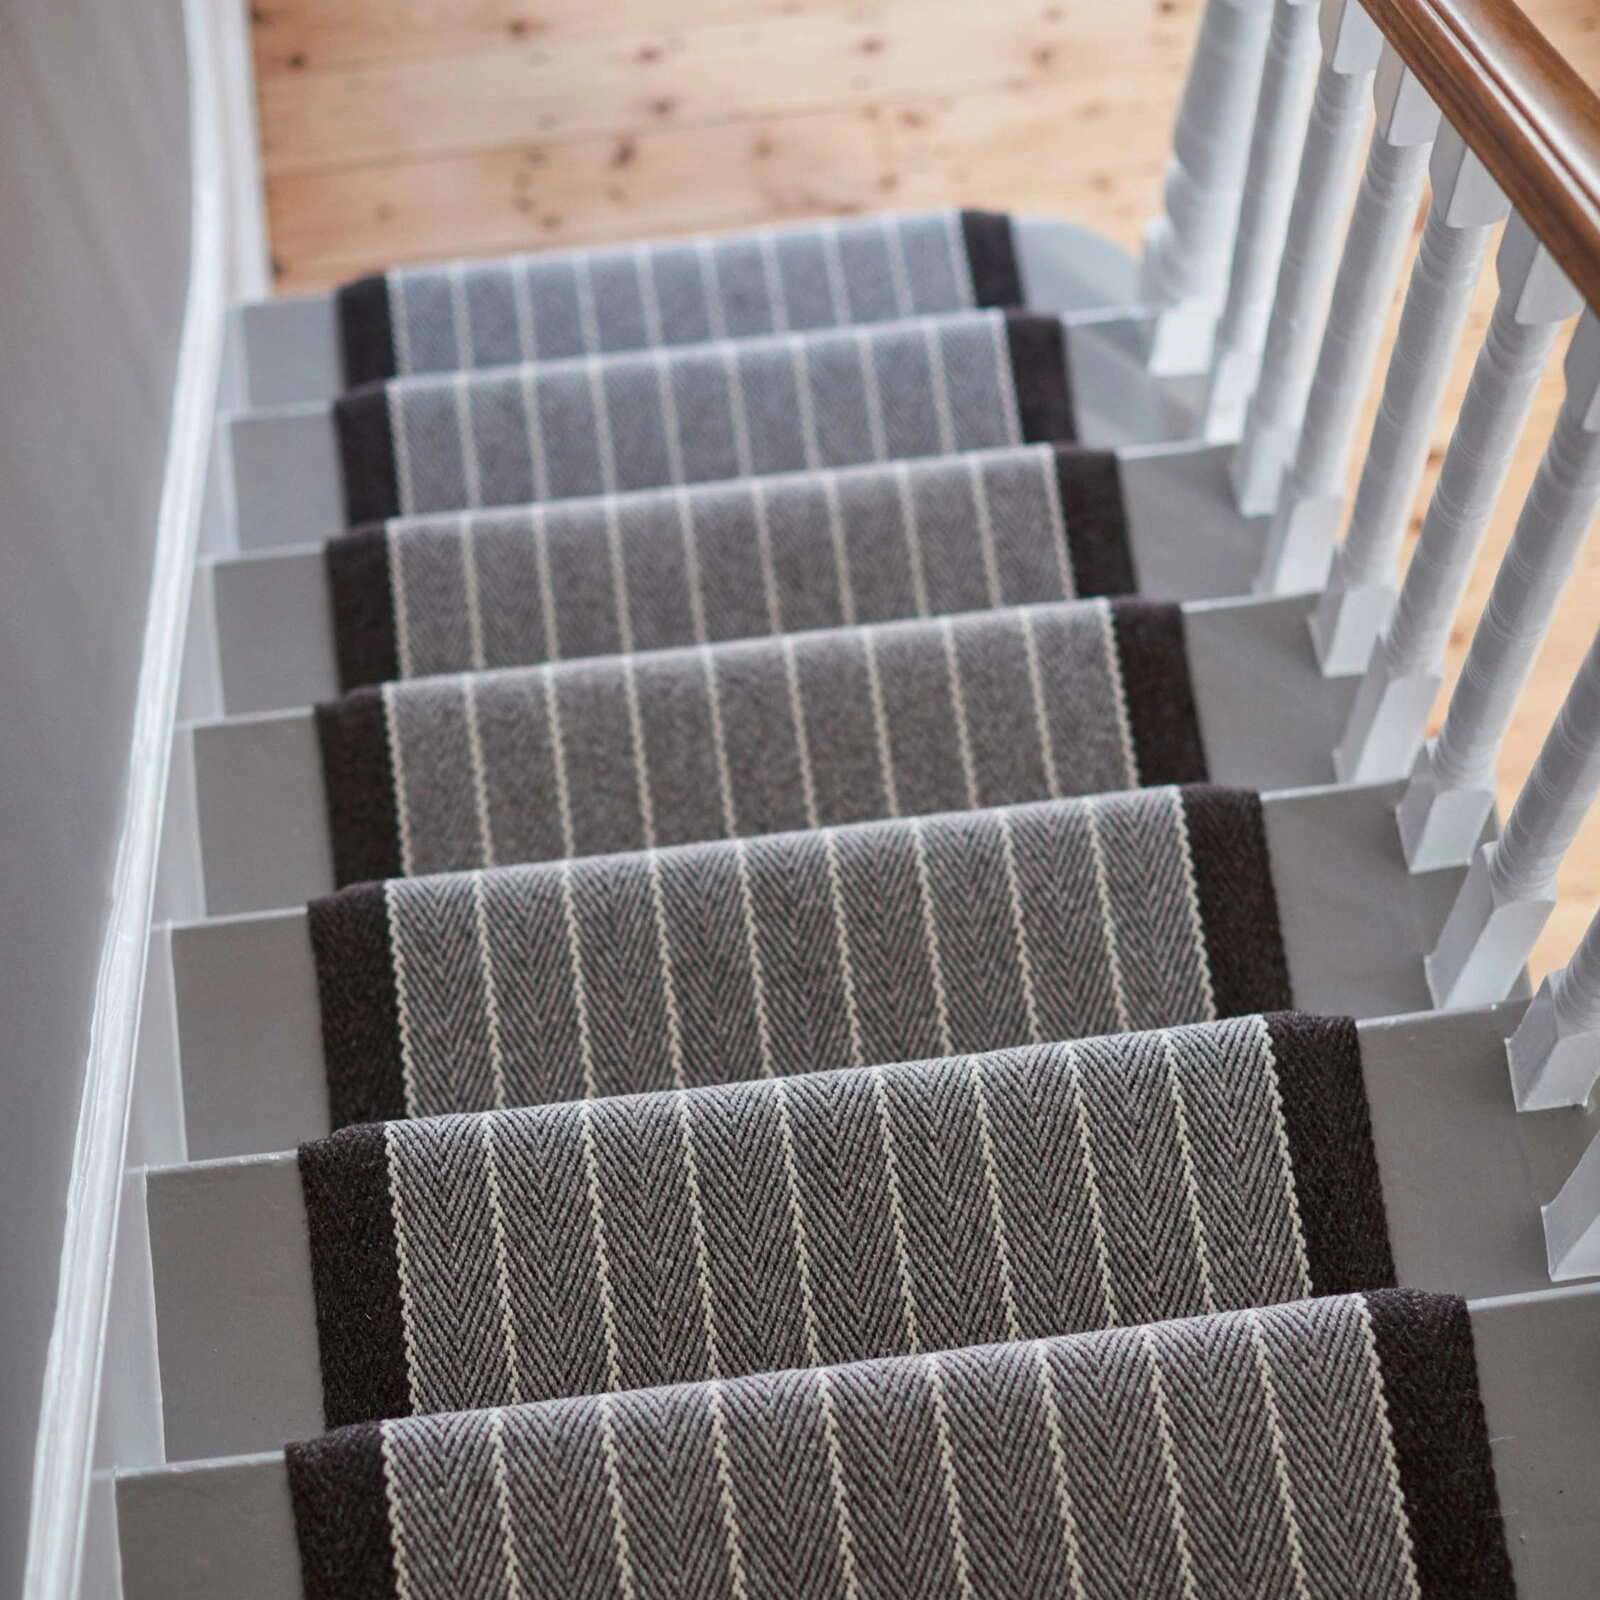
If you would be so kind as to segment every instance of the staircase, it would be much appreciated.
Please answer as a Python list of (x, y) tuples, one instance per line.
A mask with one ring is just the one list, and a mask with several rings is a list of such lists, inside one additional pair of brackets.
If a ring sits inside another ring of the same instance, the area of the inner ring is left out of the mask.
[[(128, 1182), (106, 1325), (161, 1433), (158, 1451), (113, 1453), (118, 1594), (147, 1597), (1015, 1595), (1579, 1596), (1600, 1564), (1600, 1193), (1600, 925), (1533, 995), (1525, 964), (1556, 902), (1556, 873), (1600, 787), (1600, 642), (1589, 651), (1514, 807), (1496, 815), (1494, 769), (1600, 497), (1600, 105), (1517, 15), (1381, 0), (1209, 0), (1179, 114), (1163, 209), (1137, 262), (1075, 224), (987, 212), (932, 211), (390, 272), (323, 294), (235, 307), (208, 466), (137, 1048)], [(1567, 333), (1563, 404), (1482, 614), (1462, 615), (1468, 582), (1539, 382)], [(1492, 271), (1498, 298), (1413, 551), (1403, 541), (1475, 285)], [(1455, 626), (1473, 641), (1436, 737), (1428, 725)], [(1365, 438), (1361, 406), (1383, 360), (1381, 406)]]

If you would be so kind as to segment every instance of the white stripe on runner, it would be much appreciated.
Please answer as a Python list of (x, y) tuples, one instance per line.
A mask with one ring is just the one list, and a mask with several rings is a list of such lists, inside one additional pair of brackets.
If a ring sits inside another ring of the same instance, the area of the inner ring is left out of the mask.
[(897, 1268), (901, 1291), (902, 1311), (908, 1346), (912, 1353), (921, 1353), (922, 1349), (907, 1231), (900, 1187), (892, 1123), (884, 1081), (884, 1070), (880, 1065), (869, 1068), (876, 1108), (880, 1147), (884, 1163)]
[(934, 1407), (937, 1439), (946, 1506), (947, 1524), (955, 1563), (958, 1589), (964, 1600), (977, 1600), (972, 1580), (970, 1558), (964, 1528), (954, 1448), (942, 1373), (938, 1356), (931, 1354), (925, 1358), (924, 1372), (928, 1380)]
[(1304, 1548), (1300, 1520), (1290, 1477), (1287, 1455), (1287, 1437), (1283, 1426), (1277, 1388), (1259, 1314), (1253, 1309), (1245, 1312), (1268, 1421), (1268, 1434), (1273, 1460), (1275, 1486), (1284, 1521), (1296, 1594), (1300, 1600), (1312, 1600), (1304, 1559)]
[(476, 674), (463, 674), (459, 679), (462, 688), (475, 812), (479, 836), (481, 866), (492, 867), (496, 865), (494, 834), (488, 794), (486, 766), (476, 694), (478, 679)]
[(464, 491), (469, 508), (475, 509), (482, 505), (481, 475), (472, 416), (468, 373), (460, 372), (454, 375), (452, 384), (454, 409), (459, 448), (461, 453)]
[(1084, 809), (1090, 840), (1092, 861), (1101, 921), (1102, 938), (1108, 961), (1113, 992), (1118, 1032), (1128, 1032), (1131, 1026), (1125, 991), (1115, 918), (1110, 895), (1108, 876), (1097, 814), (1097, 802), (1092, 798)]
[(1219, 1309), (1216, 1294), (1194, 1160), (1194, 1147), (1178, 1070), (1175, 1049), (1170, 1030), (1162, 1029), (1161, 1042), (1169, 1100), (1173, 1111), (1178, 1139), (1186, 1206), (1205, 1310), (1210, 1315)]
[(506, 1224), (501, 1192), (498, 1162), (493, 1136), (493, 1116), (478, 1118), (485, 1163), (485, 1174), (490, 1210), (502, 1339), (506, 1360), (511, 1403), (520, 1405), (522, 1398), (521, 1376), (509, 1278), (509, 1255)]
[(464, 264), (457, 262), (450, 266), (447, 273), (452, 315), (452, 328), (456, 354), (455, 367), (459, 372), (473, 367), (473, 357), (470, 312), (466, 293)]
[(470, 514), (463, 512), (457, 524), (469, 636), (469, 644), (472, 666), (475, 671), (483, 671), (486, 666), (483, 620), (475, 548), (475, 520)]

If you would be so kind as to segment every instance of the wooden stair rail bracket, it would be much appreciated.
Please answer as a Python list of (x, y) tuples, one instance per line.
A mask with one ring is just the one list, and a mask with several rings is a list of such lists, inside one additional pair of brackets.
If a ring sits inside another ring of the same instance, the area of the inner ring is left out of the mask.
[(1600, 100), (1511, 0), (1364, 0), (1366, 11), (1502, 189), (1508, 199), (1552, 253), (1591, 307), (1600, 306)]

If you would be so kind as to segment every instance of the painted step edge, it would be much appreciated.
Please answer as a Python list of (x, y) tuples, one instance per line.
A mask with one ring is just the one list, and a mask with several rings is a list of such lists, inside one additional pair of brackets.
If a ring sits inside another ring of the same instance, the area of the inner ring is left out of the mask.
[[(344, 388), (335, 291), (281, 297), (242, 305), (235, 314), (242, 345), (249, 406), (257, 408), (331, 399)], [(1120, 246), (1095, 231), (1066, 220), (1022, 214), (1013, 218), (1014, 240), (1026, 304), (1067, 314), (1091, 314), (1131, 308), (1138, 300), (1139, 268), (1136, 259)]]
[[(1356, 680), (1324, 678), (1316, 662), (1309, 629), (1310, 597), (1197, 604), (1186, 608), (1185, 634), (1194, 694), (1212, 781), (1244, 787), (1282, 789), (1326, 784), (1334, 778), (1331, 753), (1344, 727)], [(298, 905), (333, 889), (332, 857), (315, 723), (309, 710), (230, 717), (193, 727), (195, 778), (208, 911), (229, 915)]]
[[(296, 545), (331, 536), (347, 526), (341, 465), (332, 403), (324, 400), (241, 413), (228, 420), (227, 429), (233, 471), (236, 547), (248, 551)], [(1202, 396), (1199, 379), (1152, 377), (1145, 369), (1143, 353), (1152, 319), (1147, 315), (1120, 314), (1067, 323), (1067, 342), (1079, 442), (1098, 448), (1181, 442), (1195, 438)]]
[[(321, 544), (298, 543), (214, 560), (210, 565), (225, 708), (233, 714), (292, 709), (338, 693), (331, 604)], [(1179, 444), (1129, 448), (1121, 452), (1121, 469), (1132, 553), (1144, 598), (1196, 600), (1249, 595), (1261, 553), (1266, 519), (1244, 516), (1234, 508), (1227, 469), (1229, 446)], [(302, 536), (329, 532), (321, 526), (304, 530)]]
[[(1511, 1097), (1503, 1044), (1524, 1010), (1516, 1003), (1468, 1012), (1375, 1020), (1360, 1025), (1368, 1097), (1399, 1282), (1477, 1299), (1549, 1288), (1539, 1208), (1555, 1195), (1586, 1147), (1598, 1119), (1573, 1110), (1518, 1116)], [(295, 1157), (289, 1153), (155, 1168), (148, 1175), (148, 1212), (160, 1342), (167, 1454), (170, 1461), (242, 1453), (314, 1435), (322, 1428), (322, 1400), (307, 1226)]]
[[(1470, 1307), (1480, 1384), (1519, 1600), (1566, 1600), (1589, 1591), (1600, 1562), (1600, 1518), (1594, 1511), (1595, 1485), (1600, 1482), (1600, 1314), (1600, 1286), (1589, 1286), (1474, 1301)], [(296, 1600), (302, 1589), (284, 1457), (275, 1453), (123, 1473), (116, 1482), (125, 1600)]]
[[(198, 1160), (287, 1149), (328, 1131), (328, 1111), (316, 977), (305, 911), (294, 910), (216, 919), (174, 927), (171, 942), (189, 1154)], [(1302, 789), (1265, 797), (1265, 822), (1293, 991), (1301, 1009), (1364, 1018), (1411, 1014), (1432, 1009), (1421, 959), (1436, 938), (1464, 873), (1454, 868), (1418, 875), (1407, 874), (1394, 818), (1400, 785)]]

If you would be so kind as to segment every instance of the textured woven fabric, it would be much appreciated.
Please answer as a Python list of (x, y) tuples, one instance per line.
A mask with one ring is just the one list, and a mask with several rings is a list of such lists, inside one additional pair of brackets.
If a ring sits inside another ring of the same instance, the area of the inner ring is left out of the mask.
[(1063, 330), (1054, 316), (974, 311), (872, 326), (391, 380), (351, 392), (334, 404), (350, 524), (412, 514), (559, 499), (1075, 438)]
[(317, 710), (336, 874), (340, 883), (599, 854), (1160, 784), (1204, 781), (1207, 773), (1189, 682), (1180, 608), (1137, 601), (1079, 601), (511, 670), (418, 680), (355, 692)]
[[(522, 1594), (576, 1600), (974, 1599), (1191, 1600), (1197, 1596), (1301, 1597), (1310, 1600), (1507, 1600), (1513, 1594), (1465, 1306), (1455, 1299), (1385, 1291), (1058, 1338), (359, 1426), (287, 1452), (307, 1600), (484, 1600)], [(1444, 1447), (1432, 1458), (1413, 1448), (1420, 1437)]]
[(987, 452), (499, 509), (396, 519), (329, 541), (326, 554), (342, 688), (449, 672), (512, 666), (1084, 596), (1129, 594), (1136, 589), (1116, 456), (1069, 447), (1024, 446)]
[(311, 904), (333, 1125), (750, 1079), (1159, 1027), (1291, 1007), (1259, 798), (1243, 790), (1159, 789), (835, 828), (358, 886)]
[(1018, 306), (1022, 296), (1008, 217), (1001, 214), (944, 210), (825, 222), (721, 235), (394, 270), (347, 285), (337, 296), (345, 375), (350, 384), (424, 372), (451, 371), (895, 319), (988, 306)]
[(360, 1126), (302, 1148), (300, 1165), (311, 1231), (327, 1420), (331, 1425), (833, 1363), (1011, 1338), (1041, 1337), (1389, 1285), (1394, 1281), (1353, 1022), (1286, 1015), (1005, 1052), (511, 1111)]

